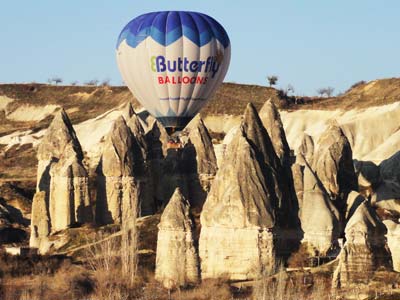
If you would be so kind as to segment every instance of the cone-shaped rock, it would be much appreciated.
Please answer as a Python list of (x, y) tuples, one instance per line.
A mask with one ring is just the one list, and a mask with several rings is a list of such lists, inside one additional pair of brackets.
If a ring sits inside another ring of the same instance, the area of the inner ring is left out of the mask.
[(295, 199), (295, 193), (290, 169), (288, 165), (282, 166), (280, 161), (275, 152), (273, 145), (269, 136), (261, 121), (255, 108), (250, 102), (246, 108), (241, 126), (241, 130), (255, 152), (255, 158), (259, 161), (264, 174), (265, 179), (270, 191), (270, 198), (271, 202), (276, 209), (276, 220), (278, 225), (282, 227), (296, 227), (298, 223), (297, 215), (298, 213), (298, 206)]
[(241, 124), (242, 130), (245, 134), (250, 144), (258, 151), (257, 155), (260, 155), (266, 164), (270, 166), (275, 170), (279, 169), (280, 163), (279, 159), (274, 149), (273, 145), (269, 136), (266, 130), (263, 125), (261, 120), (253, 104), (249, 103), (246, 108), (244, 114), (243, 120)]
[(385, 225), (387, 229), (387, 240), (388, 246), (390, 250), (393, 264), (393, 268), (395, 272), (400, 272), (400, 224), (391, 220), (384, 220), (383, 222)]
[(332, 203), (317, 177), (307, 163), (304, 169), (304, 186), (303, 199), (300, 212), (301, 227), (304, 232), (303, 243), (307, 243), (310, 249), (319, 254), (326, 254), (329, 249), (335, 244), (341, 231), (339, 220), (339, 212)]
[(132, 150), (133, 146), (133, 137), (125, 121), (121, 116), (114, 123), (107, 137), (103, 148), (102, 159), (102, 173), (106, 176), (114, 177), (125, 176), (132, 176), (133, 174), (134, 159)]
[(237, 133), (227, 149), (225, 163), (218, 171), (201, 213), (201, 222), (202, 226), (199, 250), (201, 261), (202, 278), (218, 278), (224, 275), (233, 280), (243, 280), (257, 277), (264, 270), (272, 272), (275, 268), (276, 260), (272, 229), (275, 225), (274, 211), (270, 201), (271, 195), (256, 153), (251, 144), (245, 137), (242, 128)]
[(187, 126), (180, 136), (182, 144), (184, 144), (181, 163), (183, 171), (186, 175), (188, 190), (192, 207), (202, 207), (217, 170), (217, 162), (211, 138), (208, 131), (199, 115), (197, 115)]
[(198, 114), (188, 125), (185, 129), (189, 132), (188, 136), (192, 144), (194, 145), (197, 164), (197, 168), (196, 172), (199, 174), (206, 174), (215, 175), (217, 170), (217, 165), (215, 153), (213, 147), (212, 141), (209, 133), (203, 121)]
[(47, 248), (48, 235), (50, 234), (50, 219), (47, 208), (46, 203), (46, 192), (43, 191), (35, 193), (33, 200), (31, 216), (31, 232), (29, 246), (33, 248), (38, 248), (41, 253), (47, 252), (42, 248)]
[(127, 123), (129, 119), (134, 115), (135, 115), (135, 112), (131, 102), (129, 100), (124, 106), (122, 110), (122, 115), (124, 119), (125, 119)]
[[(82, 162), (83, 156), (81, 147), (72, 125), (65, 111), (62, 108), (56, 115), (46, 132), (38, 148), (38, 169), (37, 192), (44, 191), (44, 196), (45, 210), (48, 215), (45, 220), (49, 221), (49, 232), (68, 228), (71, 224), (88, 222), (92, 221), (92, 213), (90, 203), (88, 187), (88, 175)], [(32, 210), (36, 212), (44, 212), (41, 195), (40, 200), (33, 201)], [(40, 232), (44, 232), (47, 230), (38, 230), (32, 232), (32, 239), (33, 241)]]
[(97, 169), (98, 179), (98, 185), (96, 211), (96, 218), (97, 222), (102, 224), (115, 223), (121, 223), (122, 219), (122, 208), (125, 198), (136, 197), (123, 192), (129, 189), (124, 185), (129, 184), (134, 178), (134, 156), (132, 151), (134, 140), (131, 132), (122, 116), (114, 122), (111, 130), (106, 138), (100, 162)]
[(199, 264), (198, 255), (195, 248), (193, 238), (193, 226), (189, 210), (189, 202), (183, 196), (179, 188), (177, 188), (165, 209), (162, 215), (158, 227), (159, 229), (157, 243), (156, 266), (155, 276), (156, 280), (160, 281), (165, 287), (169, 289), (195, 283), (199, 281)]
[[(133, 114), (127, 123), (127, 124), (131, 131), (135, 139), (136, 143), (134, 143), (134, 149), (133, 147), (134, 154), (137, 158), (137, 156), (142, 157), (143, 161), (147, 159), (148, 151), (148, 147), (147, 142), (145, 136), (144, 130), (139, 120), (139, 117), (135, 114)], [(140, 151), (140, 153), (137, 152)]]
[(156, 120), (154, 120), (152, 125), (149, 126), (150, 130), (147, 131), (146, 134), (147, 145), (149, 146), (149, 152), (150, 159), (159, 159), (165, 157), (167, 154), (167, 145), (169, 138), (169, 136), (162, 124)]
[(313, 162), (314, 148), (314, 142), (311, 136), (307, 134), (304, 134), (303, 137), (301, 144), (298, 149), (297, 152), (298, 156), (297, 157), (297, 162), (302, 165), (304, 165), (304, 158), (311, 166)]
[(63, 153), (65, 156), (69, 156), (70, 151), (77, 156), (78, 160), (83, 158), (83, 153), (78, 139), (72, 125), (70, 120), (64, 109), (62, 109), (58, 112), (57, 112), (53, 120), (47, 130), (38, 147), (37, 155), (39, 160), (50, 160), (53, 158), (60, 158)]
[(357, 178), (354, 170), (351, 146), (347, 138), (337, 123), (332, 123), (319, 139), (314, 155), (313, 164), (313, 168), (324, 187), (334, 201), (336, 206), (340, 211), (344, 211), (345, 203), (348, 193), (352, 190), (358, 190)]
[(71, 123), (64, 109), (61, 109), (55, 116), (42, 139), (37, 151), (38, 164), (37, 177), (37, 190), (49, 191), (50, 179), (49, 175), (50, 163), (58, 161), (62, 156), (67, 157), (76, 156), (78, 160), (83, 160), (83, 154), (81, 146)]
[(273, 103), (271, 99), (265, 102), (259, 113), (260, 118), (262, 122), (268, 133), (275, 151), (280, 160), (282, 165), (288, 164), (290, 160), (290, 149), (288, 144), (283, 126), (279, 112), (274, 103)]
[(347, 224), (345, 230), (346, 242), (339, 255), (339, 264), (334, 273), (334, 277), (333, 282), (335, 287), (343, 287), (353, 283), (363, 283), (367, 284), (375, 271), (382, 266), (390, 268), (390, 256), (385, 247), (385, 238), (386, 228), (369, 204), (366, 201), (359, 205)]

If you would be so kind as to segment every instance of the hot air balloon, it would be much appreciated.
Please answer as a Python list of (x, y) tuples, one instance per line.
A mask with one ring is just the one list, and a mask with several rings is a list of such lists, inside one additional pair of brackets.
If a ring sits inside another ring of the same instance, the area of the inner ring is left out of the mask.
[(231, 50), (229, 37), (224, 29), (216, 20), (205, 14), (194, 12), (172, 11), (146, 13), (132, 20), (124, 27), (119, 36), (116, 49), (117, 63), (123, 79), (130, 90), (146, 110), (164, 125), (169, 133), (183, 129), (187, 124), (201, 109), (223, 81), (229, 66)]

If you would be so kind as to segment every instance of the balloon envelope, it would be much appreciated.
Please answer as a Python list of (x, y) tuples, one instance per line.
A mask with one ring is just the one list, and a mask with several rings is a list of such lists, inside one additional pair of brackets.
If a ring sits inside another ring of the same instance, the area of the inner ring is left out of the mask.
[(223, 27), (214, 19), (204, 14), (195, 12), (168, 11), (166, 12), (155, 12), (142, 15), (129, 22), (120, 33), (117, 44), (117, 62), (124, 81), (141, 104), (166, 127), (183, 128), (190, 120), (207, 102), (222, 82), (228, 69), (231, 54), (229, 37)]

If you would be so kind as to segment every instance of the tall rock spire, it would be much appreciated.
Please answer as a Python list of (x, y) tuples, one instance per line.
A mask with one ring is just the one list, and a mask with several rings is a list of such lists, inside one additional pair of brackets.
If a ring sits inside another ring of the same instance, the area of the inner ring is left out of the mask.
[(202, 230), (200, 235), (199, 250), (201, 260), (202, 278), (217, 278), (221, 276), (226, 276), (233, 280), (245, 280), (255, 278), (263, 272), (274, 272), (277, 262), (274, 238), (276, 203), (273, 199), (276, 193), (275, 187), (267, 184), (265, 169), (267, 163), (273, 164), (279, 163), (266, 133), (253, 107), (248, 105), (241, 127), (236, 133), (227, 149), (223, 166), (219, 169), (205, 203), (201, 215)]
[[(81, 146), (71, 123), (64, 109), (61, 109), (55, 116), (52, 122), (46, 132), (38, 148), (37, 155), (39, 161), (38, 165), (37, 180), (37, 194), (33, 203), (32, 210), (35, 212), (32, 218), (32, 231), (30, 243), (33, 246), (39, 246), (39, 250), (43, 252), (44, 243), (42, 243), (50, 232), (65, 229), (74, 224), (79, 223), (92, 222), (92, 210), (89, 196), (88, 179), (88, 175), (83, 163), (83, 154)], [(46, 224), (48, 222), (48, 229)]]
[[(98, 186), (96, 212), (96, 221), (101, 224), (118, 223), (122, 222), (124, 202), (130, 201), (138, 195), (135, 190), (136, 184), (134, 177), (134, 157), (132, 149), (134, 140), (131, 132), (122, 116), (115, 121), (115, 122), (106, 138), (101, 159), (97, 170), (98, 178)], [(125, 207), (130, 207), (129, 202)], [(132, 192), (134, 195), (130, 195)]]
[(160, 281), (165, 287), (169, 289), (199, 282), (199, 261), (197, 252), (194, 245), (193, 234), (193, 226), (190, 214), (190, 207), (189, 203), (182, 194), (179, 188), (177, 187), (168, 204), (165, 208), (158, 226), (159, 229), (157, 243), (156, 266), (155, 276), (156, 280)]
[(290, 149), (288, 144), (283, 126), (279, 112), (274, 103), (269, 98), (262, 107), (259, 113), (260, 118), (270, 137), (273, 147), (283, 166), (290, 163)]

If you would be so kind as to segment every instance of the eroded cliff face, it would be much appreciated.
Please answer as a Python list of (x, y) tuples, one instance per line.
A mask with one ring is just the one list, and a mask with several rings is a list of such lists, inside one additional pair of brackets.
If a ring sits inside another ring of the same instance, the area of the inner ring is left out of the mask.
[(385, 238), (386, 228), (367, 201), (360, 204), (348, 222), (345, 230), (346, 242), (339, 255), (339, 264), (334, 274), (333, 285), (337, 287), (344, 287), (356, 283), (368, 283), (374, 271), (381, 267), (391, 268), (390, 255), (387, 251)]
[(158, 234), (157, 245), (155, 279), (161, 282), (168, 289), (184, 286), (197, 283), (200, 279), (199, 268), (199, 260), (197, 251), (195, 247), (193, 236), (193, 225), (190, 213), (190, 205), (181, 192), (178, 187), (174, 193), (168, 204), (165, 208), (158, 226), (159, 230)]

